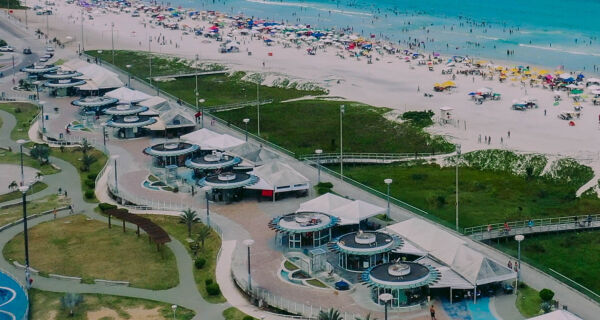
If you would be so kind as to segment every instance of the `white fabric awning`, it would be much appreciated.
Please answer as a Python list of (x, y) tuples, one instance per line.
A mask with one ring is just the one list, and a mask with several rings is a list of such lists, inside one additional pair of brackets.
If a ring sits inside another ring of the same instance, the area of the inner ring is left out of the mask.
[(203, 129), (200, 129), (184, 135), (180, 137), (182, 140), (190, 143), (198, 145), (203, 149), (207, 150), (207, 148), (206, 147), (202, 148), (204, 145), (205, 147), (204, 141), (219, 136), (220, 134), (205, 128), (201, 128)]
[(441, 276), (439, 281), (433, 284), (429, 285), (430, 288), (441, 288), (464, 289), (473, 289), (475, 286), (471, 284), (457, 273), (447, 266), (442, 264), (428, 256), (415, 260), (417, 262), (435, 267), (440, 273)]
[(328, 214), (332, 214), (333, 210), (342, 206), (347, 205), (353, 202), (352, 200), (341, 197), (332, 193), (327, 193), (325, 194), (301, 204), (299, 208), (296, 212), (320, 212)]
[(220, 135), (209, 138), (205, 140), (200, 146), (206, 146), (213, 149), (224, 150), (238, 146), (245, 143), (243, 140), (234, 137), (227, 134), (220, 134)]
[(356, 200), (337, 208), (331, 211), (331, 214), (340, 218), (341, 219), (340, 224), (343, 225), (359, 224), (361, 220), (362, 221), (369, 218), (382, 213), (386, 212), (386, 209), (360, 200)]
[(273, 190), (275, 193), (309, 189), (310, 185), (310, 181), (305, 177), (290, 166), (277, 160), (274, 160), (261, 166), (254, 168), (251, 173), (259, 178), (259, 182), (257, 184), (245, 187), (249, 189), (262, 190)]
[(105, 93), (105, 96), (118, 99), (120, 103), (126, 104), (127, 103), (137, 103), (151, 98), (151, 96), (144, 93), (140, 91), (130, 89), (126, 87), (122, 87)]
[(538, 316), (531, 318), (528, 319), (530, 320), (583, 320), (583, 319), (565, 310), (558, 310)]

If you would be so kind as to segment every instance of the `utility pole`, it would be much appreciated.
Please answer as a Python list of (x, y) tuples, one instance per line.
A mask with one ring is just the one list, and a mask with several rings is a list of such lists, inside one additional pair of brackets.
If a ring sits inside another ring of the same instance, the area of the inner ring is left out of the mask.
[(149, 65), (149, 76), (150, 84), (152, 87), (152, 61), (151, 48), (151, 44), (152, 38), (153, 37), (149, 36), (148, 43), (148, 47)]
[(115, 65), (115, 60), (114, 43), (114, 23), (115, 22), (111, 23), (111, 36), (112, 54), (112, 64)]
[(345, 105), (341, 105), (340, 108), (340, 177), (342, 181), (343, 179), (343, 115), (345, 112)]
[(259, 78), (257, 80), (257, 98), (256, 102), (257, 106), (257, 133), (259, 137), (260, 135), (260, 108), (259, 93), (260, 81), (261, 83), (260, 75)]
[(83, 25), (84, 15), (84, 11), (82, 7), (81, 14), (81, 46), (82, 48), (81, 52), (83, 53), (85, 51), (84, 38), (84, 30)]
[(456, 199), (456, 231), (459, 232), (459, 201), (458, 180), (458, 170), (461, 152), (461, 147), (458, 143), (456, 146), (457, 157), (456, 164), (455, 185), (456, 195), (455, 193)]

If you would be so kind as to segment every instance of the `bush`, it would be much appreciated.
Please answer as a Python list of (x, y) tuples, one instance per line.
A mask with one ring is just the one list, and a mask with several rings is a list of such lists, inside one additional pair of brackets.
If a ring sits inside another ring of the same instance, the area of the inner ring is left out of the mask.
[(116, 209), (117, 207), (118, 206), (108, 203), (100, 203), (98, 206), (99, 209), (103, 212), (108, 211), (106, 210)]
[(86, 179), (85, 184), (88, 188), (93, 189), (95, 188), (95, 181), (93, 180), (87, 180)]
[(19, 108), (15, 108), (14, 111), (14, 113), (20, 113), (23, 111)]
[(88, 190), (86, 191), (85, 191), (84, 195), (86, 199), (93, 199), (95, 196), (94, 190)]
[(539, 293), (539, 297), (541, 298), (543, 302), (550, 302), (553, 298), (555, 293), (551, 290), (547, 289), (542, 289)]
[(87, 175), (87, 178), (90, 180), (94, 180), (95, 182), (95, 178), (96, 180), (98, 174), (96, 173), (91, 173)]
[(174, 188), (173, 186), (172, 192), (175, 193), (179, 192), (179, 189), (176, 185)]
[(333, 184), (330, 182), (320, 182), (322, 183), (317, 184), (317, 186), (322, 187), (329, 188), (329, 189), (333, 188)]
[(205, 285), (207, 286), (212, 284), (213, 283), (213, 279), (212, 278), (209, 278), (205, 279)]
[(196, 268), (197, 269), (201, 269), (205, 266), (206, 262), (206, 259), (200, 257), (195, 260), (194, 264)]
[(243, 317), (242, 320), (254, 320), (256, 319), (251, 316), (247, 315)]
[(432, 125), (433, 123), (432, 117), (434, 116), (434, 112), (430, 110), (426, 111), (409, 111), (402, 114), (401, 117), (404, 120), (410, 121), (412, 125), (423, 128)]
[(206, 290), (209, 295), (214, 296), (218, 295), (221, 293), (219, 285), (216, 283), (211, 283), (211, 284), (206, 286)]

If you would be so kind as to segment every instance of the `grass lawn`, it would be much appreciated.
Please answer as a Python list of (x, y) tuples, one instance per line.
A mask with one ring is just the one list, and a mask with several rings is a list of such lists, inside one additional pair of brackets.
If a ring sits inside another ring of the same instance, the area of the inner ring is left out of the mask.
[(310, 279), (306, 281), (309, 284), (316, 287), (323, 288), (327, 288), (327, 285), (326, 285), (319, 280), (317, 279)]
[[(592, 212), (598, 212), (600, 208), (600, 200), (596, 197), (585, 197), (575, 198), (575, 188), (570, 184), (552, 178), (539, 176), (528, 178), (501, 171), (484, 170), (461, 167), (459, 171), (460, 227), (466, 227), (517, 220), (525, 220), (529, 218), (554, 217)], [(430, 213), (432, 219), (438, 218), (447, 224), (454, 226), (455, 216), (455, 167), (441, 167), (436, 164), (419, 164), (415, 165), (393, 164), (394, 165), (346, 166), (344, 171), (346, 175), (378, 190), (385, 193), (386, 185), (382, 182), (386, 178), (393, 178), (390, 191), (392, 196)]]
[[(39, 224), (29, 231), (30, 249), (30, 259), (32, 267), (42, 272), (81, 277), (88, 281), (95, 278), (111, 280), (129, 281), (133, 287), (152, 289), (156, 290), (170, 288), (176, 286), (179, 281), (175, 257), (169, 248), (163, 246), (159, 253), (153, 243), (148, 243), (147, 234), (139, 237), (130, 229), (124, 234), (118, 223), (111, 229), (104, 223), (94, 220), (89, 220), (83, 215), (75, 215)], [(23, 237), (21, 233), (5, 246), (3, 253), (6, 258), (24, 263)]]
[[(331, 152), (339, 152), (340, 144), (340, 105), (345, 104), (345, 113), (343, 117), (343, 128), (344, 152), (400, 152), (434, 152), (438, 153), (452, 151), (454, 147), (439, 137), (432, 137), (424, 133), (422, 129), (408, 124), (400, 124), (387, 120), (382, 115), (390, 110), (357, 103), (349, 102), (314, 100), (303, 100), (284, 103), (274, 103), (260, 107), (261, 127), (261, 136), (266, 139), (298, 154), (314, 153), (314, 149), (322, 149), (324, 153)], [(255, 105), (246, 108), (216, 113), (217, 116), (241, 128), (245, 128), (243, 118), (249, 118), (248, 130), (252, 133), (257, 133), (257, 110)]]
[(224, 310), (222, 314), (225, 319), (226, 320), (240, 320), (253, 319), (257, 319), (252, 317), (248, 318), (244, 318), (249, 316), (238, 309), (234, 307), (230, 307), (230, 308)]
[(539, 315), (541, 311), (540, 305), (542, 301), (539, 296), (539, 292), (529, 287), (524, 288), (520, 288), (518, 292), (518, 296), (516, 302), (516, 306), (519, 311), (524, 317), (529, 318)]
[(292, 264), (289, 260), (287, 260), (284, 262), (284, 266), (287, 270), (292, 271), (294, 271), (299, 269), (296, 265)]
[[(199, 291), (205, 300), (211, 303), (221, 303), (226, 301), (224, 297), (220, 294), (216, 296), (209, 296), (206, 290), (205, 279), (212, 279), (216, 283), (216, 274), (215, 274), (217, 254), (221, 246), (221, 240), (219, 236), (216, 232), (212, 231), (211, 236), (205, 240), (205, 247), (199, 251), (198, 255), (206, 258), (206, 265), (201, 269), (193, 268), (194, 277)], [(188, 236), (186, 224), (179, 223), (179, 217), (168, 216), (148, 215), (147, 217), (165, 229), (170, 235), (184, 244), (190, 253), (192, 254), (187, 242)], [(195, 224), (192, 229), (192, 236), (197, 231), (201, 224)]]
[(37, 105), (32, 104), (28, 103), (11, 102), (9, 103), (0, 103), (0, 109), (10, 113), (14, 115), (17, 121), (15, 128), (11, 132), (11, 139), (15, 141), (19, 139), (29, 139), (28, 132), (30, 125), (31, 120), (37, 115), (40, 111)]
[[(29, 290), (30, 304), (30, 319), (35, 320), (58, 319), (65, 319), (84, 320), (92, 318), (97, 319), (114, 319), (118, 317), (120, 319), (159, 319), (169, 320), (173, 319), (173, 313), (171, 308), (171, 304), (160, 302), (142, 299), (99, 294), (83, 294), (83, 301), (75, 310), (75, 314), (71, 317), (67, 311), (63, 309), (60, 299), (66, 294), (39, 290), (35, 289)], [(195, 312), (182, 307), (178, 307), (176, 313), (176, 320), (188, 320), (194, 318)]]
[[(37, 200), (32, 201), (28, 201), (27, 206), (27, 212), (28, 216), (61, 207), (67, 206), (70, 202), (65, 198), (61, 196), (60, 198), (57, 194), (53, 194)], [(2, 226), (22, 218), (22, 205), (20, 204), (5, 208), (0, 211), (0, 226)]]
[[(0, 203), (12, 200), (23, 197), (21, 192), (17, 190), (18, 191), (12, 191), (12, 192), (0, 195)], [(28, 196), (32, 194), (36, 193), (45, 189), (49, 186), (48, 185), (42, 182), (37, 182), (32, 185), (27, 193)], [(0, 213), (1, 217), (2, 213)]]
[[(597, 278), (600, 273), (600, 231), (591, 231), (587, 232), (574, 232), (556, 233), (532, 236), (529, 234), (521, 244), (521, 256), (523, 260), (543, 270), (549, 274), (579, 290), (600, 302), (600, 299), (597, 298), (583, 290), (549, 270), (550, 268), (564, 275), (597, 293), (600, 294), (600, 283)], [(500, 243), (492, 242), (492, 245), (509, 254), (517, 257), (517, 244), (513, 239), (507, 242), (500, 241)]]
[(0, 8), (20, 9), (26, 8), (23, 6), (21, 6), (21, 2), (18, 0), (8, 0), (4, 1), (0, 1)]
[[(25, 166), (34, 168), (38, 170), (44, 175), (49, 175), (54, 174), (60, 172), (60, 169), (54, 168), (51, 164), (47, 164), (41, 165), (39, 161), (25, 154), (23, 156), (23, 165)], [(0, 149), (0, 163), (11, 164), (15, 164), (20, 165), (20, 154), (17, 150), (13, 150), (14, 152), (9, 152), (5, 150)], [(55, 155), (51, 152), (51, 156)]]
[[(90, 167), (88, 171), (82, 171), (82, 164), (81, 160), (83, 156), (83, 152), (78, 148), (65, 148), (65, 152), (61, 152), (59, 148), (52, 148), (52, 155), (70, 163), (78, 170), (80, 176), (82, 191), (84, 194), (84, 201), (94, 203), (98, 202), (94, 194), (94, 187), (86, 184), (86, 180), (95, 181), (95, 177), (104, 166), (108, 158), (104, 153), (96, 149), (92, 149), (88, 151), (88, 154), (95, 158), (96, 160)], [(85, 197), (85, 193), (91, 190), (92, 198)], [(63, 191), (68, 185), (63, 186), (57, 186), (63, 188)], [(88, 176), (93, 176), (93, 179), (89, 179)]]

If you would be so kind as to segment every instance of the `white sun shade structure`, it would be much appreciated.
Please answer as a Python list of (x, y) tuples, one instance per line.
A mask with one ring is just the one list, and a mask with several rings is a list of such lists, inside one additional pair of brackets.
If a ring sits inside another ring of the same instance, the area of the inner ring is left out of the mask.
[(224, 150), (238, 146), (245, 143), (245, 141), (234, 137), (227, 134), (220, 134), (209, 138), (203, 141), (200, 145), (203, 149), (205, 148), (211, 150)]
[(243, 144), (226, 150), (230, 153), (244, 159), (240, 166), (243, 167), (253, 167), (261, 165), (279, 157), (278, 155), (264, 148), (248, 142)]
[(256, 176), (260, 179), (256, 184), (246, 187), (247, 189), (264, 190), (273, 190), (273, 198), (276, 193), (304, 190), (308, 190), (310, 186), (310, 180), (288, 165), (278, 160), (273, 160), (261, 166), (254, 168), (251, 174)]
[(102, 73), (86, 80), (86, 84), (79, 87), (80, 90), (86, 90), (90, 91), (111, 89), (116, 88), (122, 87), (125, 85), (117, 76), (110, 73)]
[(583, 319), (565, 310), (558, 310), (538, 316), (531, 318), (528, 319), (530, 320), (583, 320)]
[(198, 145), (202, 148), (200, 149), (209, 150), (203, 142), (209, 139), (220, 136), (220, 134), (205, 128), (203, 128), (181, 136), (181, 140), (194, 144)]
[(352, 200), (341, 197), (332, 193), (327, 193), (309, 201), (302, 203), (296, 212), (319, 212), (328, 214), (340, 218), (340, 225), (347, 225), (358, 224), (364, 220), (379, 214), (384, 213), (387, 209), (359, 200)]
[(412, 218), (386, 227), (386, 230), (393, 232), (405, 238), (426, 251), (432, 256), (452, 269), (474, 286), (507, 280), (516, 278), (516, 273), (467, 245), (465, 241), (449, 232), (443, 230), (428, 222), (418, 218)]
[(152, 97), (151, 96), (140, 91), (130, 89), (126, 87), (122, 87), (108, 92), (105, 95), (105, 96), (118, 99), (120, 104), (137, 103), (148, 99)]
[(353, 202), (352, 200), (336, 195), (332, 193), (327, 193), (325, 194), (301, 204), (299, 208), (296, 212), (320, 212), (328, 214), (332, 214), (333, 210), (338, 208), (349, 204)]

